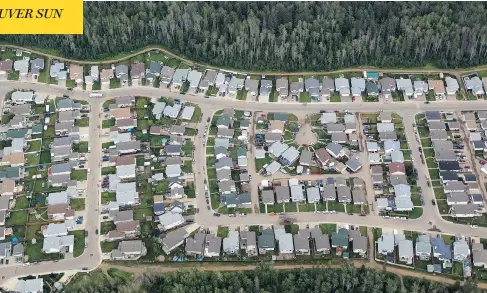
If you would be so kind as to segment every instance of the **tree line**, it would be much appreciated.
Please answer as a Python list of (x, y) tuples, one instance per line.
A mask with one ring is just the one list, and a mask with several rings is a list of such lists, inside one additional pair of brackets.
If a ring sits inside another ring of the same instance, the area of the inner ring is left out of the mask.
[(148, 273), (144, 276), (134, 281), (121, 277), (122, 273), (110, 272), (106, 275), (85, 279), (81, 282), (75, 280), (65, 288), (65, 292), (88, 293), (106, 293), (115, 292), (126, 293), (137, 292), (141, 293), (156, 292), (186, 293), (207, 292), (230, 293), (236, 292), (249, 293), (296, 293), (307, 292), (311, 293), (328, 292), (345, 293), (349, 292), (372, 293), (400, 293), (404, 292), (417, 293), (486, 293), (477, 288), (476, 284), (468, 282), (462, 287), (458, 283), (454, 285), (432, 282), (411, 277), (403, 278), (404, 288), (401, 288), (401, 281), (398, 276), (383, 270), (368, 269), (364, 267), (359, 268), (349, 265), (344, 265), (341, 269), (323, 268), (284, 270), (275, 270), (268, 266), (260, 266), (253, 271), (199, 271), (195, 269), (163, 274)]
[(153, 45), (160, 45), (188, 58), (218, 66), (242, 69), (292, 71), (321, 70), (367, 65), (386, 67), (415, 67), (430, 64), (440, 67), (466, 67), (487, 63), (487, 6), (486, 2), (422, 2), (84, 2), (84, 35), (1, 35), (0, 41), (26, 46), (32, 46), (48, 49), (56, 48), (65, 57), (76, 59), (88, 59), (103, 58)]

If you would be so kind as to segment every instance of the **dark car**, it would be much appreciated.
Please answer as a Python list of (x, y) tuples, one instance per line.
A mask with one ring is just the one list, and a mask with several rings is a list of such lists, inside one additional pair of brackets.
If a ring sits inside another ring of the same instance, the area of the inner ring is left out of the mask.
[(210, 122), (211, 118), (209, 116), (207, 119), (207, 122)]
[(98, 236), (98, 232), (99, 232), (97, 228), (95, 231), (96, 236), (97, 234)]
[(435, 200), (431, 200), (432, 204), (432, 205), (436, 205), (436, 204)]
[(88, 231), (85, 230), (84, 234), (86, 238), (88, 235)]

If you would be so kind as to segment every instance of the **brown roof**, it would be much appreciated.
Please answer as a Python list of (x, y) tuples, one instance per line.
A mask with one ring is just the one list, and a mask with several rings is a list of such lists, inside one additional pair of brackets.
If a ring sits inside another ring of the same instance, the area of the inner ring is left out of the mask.
[(7, 178), (8, 179), (3, 179), (5, 180), (1, 183), (0, 184), (0, 194), (7, 193), (5, 192), (13, 193), (15, 189), (15, 180)]
[(113, 69), (103, 69), (100, 74), (100, 80), (103, 81), (109, 81), (112, 77), (113, 79), (114, 72), (113, 74)]
[(125, 233), (117, 231), (113, 230), (115, 231), (109, 231), (108, 236), (108, 238), (112, 238), (110, 239), (117, 238), (121, 238), (125, 237)]
[(71, 80), (82, 79), (83, 77), (83, 67), (79, 65), (73, 64), (71, 64), (69, 68), (69, 72), (70, 78)]
[(328, 161), (332, 159), (333, 159), (329, 153), (323, 148), (319, 148), (321, 149), (315, 150), (315, 154), (319, 161), (327, 163), (326, 162)]
[(119, 127), (135, 126), (137, 125), (136, 121), (138, 120), (131, 118), (127, 118), (123, 119), (120, 119), (116, 121), (116, 126)]
[(132, 165), (136, 163), (136, 160), (134, 156), (125, 156), (123, 157), (117, 157), (116, 160), (116, 164), (117, 166)]
[(24, 162), (24, 153), (22, 152), (15, 152), (17, 153), (12, 153), (4, 156), (2, 160), (5, 163), (7, 163), (11, 165), (16, 165), (23, 164)]
[(137, 229), (139, 226), (139, 221), (138, 220), (134, 221), (120, 222), (116, 224), (116, 230), (119, 232), (129, 232), (137, 230)]
[(0, 61), (0, 71), (4, 71), (9, 72), (12, 70), (13, 66), (13, 61), (11, 60), (3, 60), (5, 61)]
[(402, 163), (392, 162), (394, 163), (389, 163), (389, 173), (393, 173), (400, 172), (405, 173), (405, 165)]
[(138, 78), (143, 73), (145, 73), (145, 64), (143, 63), (135, 63), (131, 65), (131, 71), (130, 73), (132, 78)]
[(162, 131), (162, 127), (161, 126), (157, 126), (153, 125), (155, 126), (151, 126), (149, 132), (150, 134), (154, 134), (158, 135), (161, 134)]
[(132, 117), (131, 113), (131, 109), (128, 107), (124, 107), (126, 108), (115, 108), (110, 110), (111, 114), (117, 119), (131, 118)]
[(48, 206), (47, 211), (48, 215), (50, 215), (62, 213), (66, 213), (69, 211), (68, 206), (68, 204), (59, 204), (57, 205), (52, 205)]
[(435, 93), (440, 94), (445, 94), (445, 86), (443, 80), (428, 80), (428, 84), (429, 88), (434, 90)]

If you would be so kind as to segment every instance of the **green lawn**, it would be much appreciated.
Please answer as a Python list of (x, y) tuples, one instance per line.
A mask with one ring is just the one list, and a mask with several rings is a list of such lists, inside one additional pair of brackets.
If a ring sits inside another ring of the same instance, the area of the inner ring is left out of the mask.
[(27, 257), (28, 255), (28, 262), (35, 262), (39, 261), (52, 260), (61, 259), (62, 255), (57, 253), (47, 254), (42, 253), (43, 241), (37, 241), (36, 245), (31, 243), (32, 242), (26, 242), (24, 245), (24, 252)]
[(114, 192), (102, 192), (101, 195), (101, 202), (102, 204), (106, 204), (111, 201), (116, 201), (116, 193)]
[(328, 234), (331, 238), (332, 233), (336, 232), (337, 230), (337, 224), (320, 224), (319, 226), (323, 234)]
[(101, 174), (103, 175), (116, 174), (116, 168), (115, 166), (111, 166), (109, 167), (105, 167), (101, 168)]
[(84, 118), (80, 119), (77, 119), (75, 122), (75, 126), (82, 127), (88, 127), (89, 125), (89, 118)]
[(29, 200), (24, 196), (20, 196), (22, 197), (18, 197), (15, 201), (15, 204), (14, 209), (17, 210), (25, 209), (29, 207)]
[(30, 240), (36, 238), (42, 237), (41, 229), (41, 228), (43, 224), (39, 223), (35, 223), (37, 224), (29, 224), (27, 227), (26, 239)]
[(112, 89), (119, 88), (121, 87), (121, 83), (119, 79), (115, 78), (112, 78), (110, 81), (110, 83), (109, 88)]
[(288, 212), (297, 212), (297, 207), (296, 203), (289, 202), (291, 203), (286, 203), (284, 204), (285, 208), (285, 212), (287, 213)]
[(304, 103), (311, 102), (311, 97), (310, 97), (308, 92), (302, 92), (299, 97), (299, 101)]
[(105, 235), (109, 232), (115, 230), (116, 226), (113, 221), (108, 221), (104, 222), (101, 222), (100, 227), (100, 233), (101, 235)]
[(423, 212), (423, 208), (421, 207), (415, 207), (410, 214), (409, 218), (412, 219), (416, 219), (422, 216)]
[(112, 242), (101, 242), (101, 244), (100, 244), (102, 252), (105, 253), (111, 252), (112, 250), (118, 248), (118, 245), (120, 241), (114, 241)]
[(220, 237), (224, 238), (228, 236), (229, 230), (229, 229), (230, 228), (226, 227), (219, 226), (217, 232), (217, 236)]
[(244, 102), (247, 98), (247, 95), (248, 91), (246, 90), (239, 90), (237, 93), (237, 97), (235, 97), (239, 100), (243, 100)]
[(294, 235), (298, 233), (299, 229), (299, 225), (295, 224), (290, 224), (292, 225), (285, 225), (284, 227), (286, 232), (289, 233), (293, 234)]
[(102, 123), (102, 128), (109, 128), (113, 126), (115, 126), (115, 119), (114, 118), (107, 120), (103, 120)]
[(29, 147), (27, 151), (28, 152), (37, 152), (41, 150), (41, 140), (34, 140), (29, 142)]
[(277, 102), (278, 100), (278, 92), (274, 89), (276, 88), (273, 88), (270, 93), (269, 98), (269, 102)]
[(39, 155), (40, 154), (36, 153), (25, 154), (25, 158), (27, 161), (27, 166), (35, 166), (39, 165)]
[(73, 151), (83, 153), (87, 153), (88, 151), (88, 142), (86, 141), (82, 141), (77, 144), (73, 144)]
[(8, 73), (8, 80), (19, 80), (19, 75), (20, 75), (19, 71), (13, 71), (12, 69), (12, 71)]
[(192, 173), (193, 171), (192, 165), (192, 161), (190, 160), (185, 160), (183, 165), (182, 167), (182, 171), (185, 173)]
[(10, 217), (7, 219), (6, 224), (8, 226), (16, 226), (25, 225), (27, 222), (28, 213), (27, 210), (22, 210), (18, 211), (13, 211), (10, 213)]
[(341, 98), (339, 94), (337, 93), (334, 94), (334, 95), (330, 97), (330, 102), (341, 102)]
[(83, 198), (75, 198), (71, 200), (70, 205), (71, 209), (75, 211), (81, 211), (85, 210), (85, 199)]
[(341, 212), (345, 212), (345, 208), (344, 205), (335, 201), (329, 201), (328, 204), (328, 210), (331, 211)]
[(424, 148), (423, 151), (425, 159), (430, 158), (434, 158), (435, 156), (434, 149), (432, 148)]
[(78, 169), (76, 170), (72, 170), (71, 173), (71, 180), (82, 181), (83, 181), (87, 180), (88, 170), (86, 169)]
[(85, 239), (84, 230), (77, 230), (79, 231), (75, 231), (69, 232), (70, 235), (74, 235), (74, 248), (73, 255), (74, 257), (78, 257), (83, 254), (85, 247)]
[(153, 214), (153, 211), (152, 206), (147, 207), (139, 208), (134, 209), (134, 220), (141, 220), (145, 219), (145, 217), (154, 215)]
[(269, 156), (267, 154), (266, 157), (262, 159), (255, 159), (255, 161), (256, 171), (260, 171), (263, 167), (264, 165), (269, 164), (274, 160)]
[(140, 130), (145, 130), (149, 129), (153, 122), (147, 119), (138, 119), (137, 122), (137, 129)]

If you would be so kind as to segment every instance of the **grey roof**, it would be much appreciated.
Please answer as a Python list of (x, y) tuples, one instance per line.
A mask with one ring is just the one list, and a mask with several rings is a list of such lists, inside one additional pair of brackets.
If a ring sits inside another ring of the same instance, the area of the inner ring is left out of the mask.
[(260, 95), (265, 96), (269, 95), (272, 88), (272, 82), (271, 80), (267, 80), (263, 79), (262, 81), (261, 79), (260, 90)]
[(15, 290), (16, 292), (25, 293), (32, 293), (43, 292), (43, 278), (36, 278), (38, 279), (18, 280), (15, 286)]
[(121, 78), (122, 74), (123, 75), (127, 76), (129, 71), (129, 69), (128, 65), (122, 64), (115, 66), (115, 73), (118, 78)]
[(332, 78), (324, 77), (322, 81), (322, 88), (323, 90), (327, 90), (334, 91), (335, 89), (335, 84), (333, 79)]
[(444, 187), (445, 191), (456, 191), (461, 190), (462, 192), (465, 188), (465, 186), (463, 182), (457, 181), (449, 181), (444, 184)]
[(56, 107), (58, 110), (62, 110), (66, 109), (68, 110), (73, 109), (81, 109), (81, 104), (77, 102), (75, 102), (71, 99), (67, 98), (66, 99), (62, 99), (57, 102)]
[(433, 130), (445, 130), (446, 128), (446, 126), (444, 122), (438, 121), (429, 121), (428, 123), (428, 127), (430, 131)]
[(440, 254), (438, 258), (451, 260), (452, 258), (452, 254), (450, 245), (445, 244), (444, 239), (441, 237), (436, 237), (431, 239), (431, 243), (433, 248), (433, 252), (436, 254)]
[(324, 200), (335, 200), (337, 195), (336, 194), (336, 189), (334, 185), (324, 185), (323, 188), (322, 195)]
[(256, 95), (258, 94), (259, 82), (258, 80), (252, 79), (246, 79), (245, 82), (245, 87), (249, 92), (250, 93)]
[(290, 86), (290, 90), (291, 94), (297, 95), (298, 94), (304, 90), (304, 87), (303, 82), (291, 82)]
[(167, 66), (163, 66), (163, 67), (161, 71), (161, 82), (163, 82), (167, 83), (171, 82), (171, 81), (173, 77), (175, 72), (175, 68), (174, 68)]
[(276, 89), (279, 91), (283, 89), (287, 90), (289, 86), (289, 83), (287, 78), (285, 77), (283, 77), (276, 80)]
[(355, 77), (352, 77), (351, 80), (351, 88), (352, 94), (356, 95), (360, 95), (366, 88), (365, 79), (360, 77), (359, 78)]
[(408, 183), (407, 180), (407, 176), (402, 174), (398, 175), (391, 175), (390, 178), (390, 183), (393, 187), (394, 186), (402, 184), (404, 185)]
[(376, 83), (369, 81), (367, 81), (366, 84), (366, 89), (368, 94), (372, 94), (373, 93), (378, 94), (379, 90), (378, 85)]
[(395, 91), (396, 89), (396, 82), (393, 78), (387, 77), (386, 77), (379, 80), (379, 83), (382, 91)]
[(352, 200), (351, 191), (349, 187), (347, 186), (338, 186), (337, 189), (338, 202), (351, 202)]
[(294, 234), (296, 235), (293, 235), (294, 244), (294, 248), (296, 251), (300, 251), (304, 250), (305, 251), (309, 251), (310, 247), (309, 246), (309, 242), (308, 238), (304, 236), (299, 234)]
[(320, 86), (319, 80), (313, 77), (310, 77), (305, 80), (305, 85), (306, 91), (307, 91), (311, 90), (309, 89), (318, 88), (319, 90)]
[(347, 167), (351, 170), (355, 172), (361, 168), (362, 166), (359, 160), (352, 158), (346, 162)]
[(379, 133), (384, 132), (393, 132), (395, 128), (393, 123), (377, 123), (377, 130)]
[(411, 80), (412, 79), (408, 79), (400, 78), (401, 79), (396, 79), (397, 89), (400, 90), (404, 91), (405, 94), (409, 96), (412, 95), (413, 95), (414, 91), (413, 90), (413, 86)]
[(381, 132), (379, 133), (379, 137), (381, 141), (388, 140), (396, 140), (397, 138), (397, 134), (393, 131), (384, 131), (386, 132)]
[(312, 163), (313, 152), (307, 150), (303, 150), (301, 153), (300, 158), (300, 164), (305, 165), (311, 165)]
[(440, 121), (441, 117), (441, 115), (439, 111), (426, 111), (425, 113), (427, 121)]
[(294, 147), (292, 146), (288, 148), (281, 154), (280, 159), (280, 161), (285, 165), (289, 165), (293, 163), (299, 156), (300, 154), (298, 150)]
[(180, 84), (187, 80), (188, 75), (189, 73), (189, 69), (183, 69), (177, 68), (179, 69), (176, 69), (172, 78), (172, 82)]
[(238, 89), (242, 89), (244, 86), (244, 80), (243, 78), (239, 78), (236, 76), (232, 76), (232, 77), (229, 84), (228, 85), (228, 90), (231, 91), (237, 91)]
[(194, 70), (192, 70), (188, 72), (187, 79), (190, 84), (190, 87), (193, 88), (197, 88), (199, 84), (203, 74), (201, 72)]
[(455, 92), (459, 90), (459, 86), (458, 82), (456, 78), (453, 78), (449, 76), (447, 76), (445, 77), (446, 89), (447, 93), (450, 93)]
[(415, 93), (419, 94), (423, 94), (428, 92), (429, 88), (427, 83), (425, 81), (419, 80), (415, 80), (413, 83), (413, 85)]
[(318, 187), (308, 187), (306, 191), (307, 195), (308, 202), (310, 203), (319, 202), (320, 198), (320, 192)]
[(275, 202), (274, 195), (274, 191), (272, 190), (263, 190), (261, 194), (263, 204), (264, 203), (273, 203)]
[(155, 74), (160, 74), (162, 66), (162, 64), (161, 63), (156, 61), (152, 61), (149, 66), (149, 72)]
[(210, 69), (208, 69), (205, 73), (199, 85), (199, 87), (204, 88), (208, 87), (209, 85), (213, 85), (215, 82), (217, 75), (217, 71)]
[(399, 242), (398, 248), (399, 256), (402, 257), (407, 258), (411, 258), (414, 256), (413, 249), (413, 244), (411, 240), (402, 240), (400, 241)]
[(67, 162), (69, 163), (65, 163), (53, 165), (50, 167), (50, 171), (49, 174), (56, 174), (70, 172), (73, 167), (78, 163), (74, 162)]
[(276, 198), (278, 202), (287, 201), (289, 201), (290, 197), (290, 190), (288, 186), (276, 186), (275, 188)]
[(275, 247), (275, 240), (273, 231), (270, 229), (262, 231), (262, 235), (258, 236), (258, 247), (264, 249), (274, 249)]
[(328, 123), (326, 127), (327, 132), (331, 133), (332, 132), (341, 132), (345, 131), (345, 125), (341, 123)]
[(342, 151), (343, 147), (339, 144), (335, 143), (330, 143), (332, 144), (328, 144), (326, 148), (327, 150), (327, 151), (331, 152), (336, 155), (337, 155)]
[(365, 203), (365, 194), (364, 190), (363, 190), (359, 188), (354, 188), (352, 191), (352, 197), (355, 204), (358, 204)]
[(141, 146), (141, 145), (140, 141), (129, 141), (125, 142), (121, 142), (116, 145), (116, 150), (119, 151), (136, 150), (140, 150)]
[(345, 89), (349, 89), (350, 87), (349, 80), (346, 78), (340, 77), (335, 79), (335, 86), (336, 90)]
[(225, 147), (223, 148), (228, 149), (230, 144), (230, 142), (228, 138), (215, 138), (215, 148), (220, 147)]
[(332, 112), (324, 112), (326, 113), (322, 113), (320, 117), (320, 122), (321, 124), (336, 123), (337, 119), (336, 113)]
[(233, 167), (233, 163), (231, 158), (227, 157), (222, 157), (224, 158), (221, 158), (216, 162), (215, 167), (216, 169), (227, 168), (231, 168)]
[(457, 157), (455, 153), (452, 149), (441, 149), (435, 152), (435, 157), (437, 161), (454, 161), (458, 158)]

